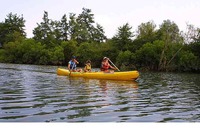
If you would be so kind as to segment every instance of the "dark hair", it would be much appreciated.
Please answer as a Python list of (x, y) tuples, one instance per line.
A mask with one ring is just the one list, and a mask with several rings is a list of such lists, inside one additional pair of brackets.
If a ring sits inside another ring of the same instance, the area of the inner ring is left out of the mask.
[(72, 56), (72, 59), (76, 59), (76, 56)]
[(91, 61), (89, 60), (87, 60), (86, 63), (91, 63)]

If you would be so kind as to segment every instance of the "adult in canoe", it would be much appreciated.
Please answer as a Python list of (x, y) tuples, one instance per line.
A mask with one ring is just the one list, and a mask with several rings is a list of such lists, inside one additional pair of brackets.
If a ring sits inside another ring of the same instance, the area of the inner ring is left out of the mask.
[(72, 56), (72, 58), (68, 63), (68, 68), (70, 72), (82, 72), (82, 69), (77, 69), (76, 67), (78, 66), (76, 65), (80, 63), (77, 61), (75, 56)]
[[(104, 72), (115, 72), (113, 70), (116, 70), (118, 69), (110, 65), (109, 60), (109, 58), (105, 57), (104, 57), (101, 63), (101, 67), (100, 70)], [(108, 70), (110, 69), (108, 68), (114, 69), (112, 70)]]

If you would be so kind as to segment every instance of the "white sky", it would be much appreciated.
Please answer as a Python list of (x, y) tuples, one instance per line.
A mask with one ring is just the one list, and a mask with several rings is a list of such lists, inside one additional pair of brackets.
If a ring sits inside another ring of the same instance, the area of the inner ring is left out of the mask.
[(117, 28), (123, 25), (128, 22), (132, 28), (134, 32), (140, 24), (153, 20), (158, 27), (164, 20), (168, 19), (175, 22), (179, 26), (180, 30), (186, 30), (186, 23), (192, 24), (197, 27), (200, 27), (200, 19), (199, 15), (200, 11), (200, 0), (0, 0), (0, 22), (4, 21), (7, 15), (11, 12), (14, 14), (21, 15), (23, 14), (23, 16), (26, 21), (26, 27), (27, 37), (33, 37), (32, 31), (37, 25), (35, 24), (41, 22), (45, 10), (49, 13), (49, 18), (55, 20), (60, 20), (64, 14), (69, 15), (69, 13), (74, 13), (79, 14), (82, 12), (82, 8), (84, 7), (92, 10), (95, 18), (95, 22), (100, 24), (104, 28), (105, 34), (108, 38), (113, 37), (117, 32)]

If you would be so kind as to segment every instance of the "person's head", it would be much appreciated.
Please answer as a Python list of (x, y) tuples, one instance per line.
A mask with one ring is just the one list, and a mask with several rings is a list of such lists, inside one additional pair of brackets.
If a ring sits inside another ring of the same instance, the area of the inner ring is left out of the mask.
[(75, 60), (76, 58), (76, 56), (72, 56), (72, 60)]
[(91, 61), (89, 60), (87, 60), (86, 63), (87, 64), (91, 63)]
[(109, 58), (105, 57), (104, 56), (103, 61), (108, 61), (108, 59)]

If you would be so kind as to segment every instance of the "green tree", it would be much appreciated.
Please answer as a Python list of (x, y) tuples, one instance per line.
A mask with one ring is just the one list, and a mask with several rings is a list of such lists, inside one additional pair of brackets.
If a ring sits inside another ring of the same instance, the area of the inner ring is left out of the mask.
[(156, 70), (158, 69), (159, 61), (162, 50), (164, 46), (164, 42), (159, 40), (157, 40), (152, 43), (148, 43), (144, 44), (141, 48), (134, 53), (134, 58), (133, 56), (134, 64), (136, 64), (138, 69), (139, 68), (150, 70)]
[(119, 50), (115, 47), (112, 39), (108, 39), (106, 42), (98, 43), (97, 42), (95, 43), (92, 42), (91, 44), (91, 48), (92, 48), (95, 54), (92, 56), (95, 57), (93, 61), (93, 64), (97, 66), (98, 67), (100, 67), (101, 62), (103, 58), (103, 57), (107, 57), (111, 59), (113, 61), (111, 62), (116, 62), (116, 59), (119, 53)]
[(60, 34), (58, 30), (57, 32), (58, 25), (59, 27), (59, 22), (55, 21), (52, 20), (48, 18), (48, 12), (44, 11), (43, 22), (42, 21), (39, 25), (37, 22), (37, 26), (38, 27), (34, 28), (33, 32), (34, 36), (33, 38), (37, 41), (43, 43), (41, 44), (45, 44), (47, 48), (51, 48), (56, 46), (60, 42), (58, 42), (61, 35)]
[(194, 55), (198, 56), (200, 60), (200, 28), (197, 28), (192, 25), (187, 25), (188, 29), (187, 33), (185, 33), (185, 42), (187, 45), (189, 50), (190, 49), (194, 54)]
[(49, 60), (50, 64), (57, 65), (62, 65), (64, 60), (64, 51), (63, 47), (59, 46), (54, 47), (53, 49), (49, 50), (49, 54), (50, 58)]
[(132, 70), (136, 68), (134, 64), (133, 63), (133, 53), (128, 50), (126, 51), (120, 51), (119, 56), (118, 54), (116, 61), (117, 59), (117, 63), (116, 64), (118, 65), (121, 70)]
[(136, 32), (136, 38), (133, 42), (133, 44), (134, 46), (132, 51), (138, 50), (141, 46), (147, 43), (153, 43), (156, 39), (157, 41), (157, 35), (156, 24), (152, 21), (148, 21), (150, 22), (140, 24), (138, 27), (137, 31)]
[(105, 41), (107, 38), (105, 35), (105, 33), (102, 26), (100, 24), (96, 24), (96, 29), (94, 26), (93, 29), (91, 32), (91, 41), (94, 42), (100, 43)]
[(77, 53), (80, 58), (79, 61), (83, 63), (82, 64), (88, 60), (94, 60), (95, 58), (96, 53), (95, 52), (93, 48), (94, 48), (93, 45), (88, 42), (85, 42), (81, 44), (78, 48), (78, 49)]
[(151, 39), (155, 38), (156, 34), (156, 24), (152, 21), (148, 21), (150, 22), (140, 24), (138, 27), (137, 32), (137, 36), (136, 36), (139, 40), (141, 38), (149, 42), (151, 42)]
[(177, 69), (180, 71), (186, 71), (184, 72), (188, 71), (192, 72), (193, 70), (193, 72), (198, 71), (200, 71), (199, 66), (200, 66), (200, 62), (197, 56), (195, 56), (192, 52), (188, 51), (183, 51), (181, 52), (180, 53), (180, 57), (177, 63)]
[(157, 35), (160, 40), (165, 40), (167, 44), (168, 43), (172, 43), (176, 44), (179, 43), (183, 43), (183, 37), (181, 36), (179, 28), (177, 24), (172, 21), (168, 20), (164, 20), (162, 24), (161, 24), (157, 34), (159, 35)]
[(127, 22), (126, 24), (118, 28), (118, 31), (116, 35), (112, 38), (114, 45), (117, 49), (121, 51), (125, 51), (128, 50), (132, 43), (133, 32), (132, 34), (131, 30), (132, 28)]
[(0, 44), (3, 45), (6, 43), (11, 42), (13, 42), (19, 39), (17, 38), (15, 37), (17, 36), (21, 38), (25, 38), (26, 34), (24, 29), (25, 25), (25, 21), (23, 17), (24, 16), (17, 16), (17, 14), (8, 13), (7, 18), (5, 18), (5, 22), (0, 23)]
[(7, 42), (6, 39), (7, 41), (6, 36), (8, 32), (7, 31), (8, 29), (5, 23), (1, 22), (3, 23), (0, 23), (0, 44), (2, 48), (3, 44)]
[(83, 42), (89, 41), (91, 36), (91, 30), (93, 29), (94, 19), (94, 14), (91, 13), (91, 9), (89, 9), (83, 8), (83, 10), (81, 14), (79, 14), (76, 20), (79, 28), (78, 33), (79, 33), (77, 39), (77, 41), (79, 44)]
[(192, 55), (193, 53), (196, 58), (197, 56), (197, 59), (195, 60), (189, 59), (192, 60), (193, 64), (196, 63), (195, 65), (190, 65), (193, 66), (193, 71), (198, 71), (199, 73), (200, 69), (200, 28), (197, 28), (192, 25), (187, 25), (188, 30), (185, 36), (185, 41), (186, 39), (185, 43), (188, 44), (184, 47), (187, 47), (187, 51), (188, 49), (191, 53), (190, 52), (190, 56), (192, 52)]
[(94, 19), (94, 15), (91, 11), (91, 9), (84, 8), (81, 10), (83, 10), (81, 14), (79, 14), (76, 20), (77, 24), (76, 26), (78, 27), (78, 31), (77, 40), (78, 44), (81, 44), (83, 42), (103, 42), (106, 38), (106, 36), (104, 34), (103, 28), (100, 24), (96, 24), (96, 28), (94, 25), (95, 23)]
[(78, 25), (76, 21), (76, 14), (72, 13), (70, 13), (69, 18), (69, 30), (68, 28), (69, 32), (69, 36), (71, 40), (77, 40), (78, 33), (78, 29), (79, 29)]
[(173, 47), (173, 45), (180, 44), (184, 43), (183, 42), (183, 38), (180, 34), (178, 26), (173, 22), (169, 20), (165, 20), (161, 25), (159, 31), (158, 29), (158, 34), (159, 38), (165, 42), (162, 51), (160, 58), (159, 65), (159, 70), (166, 70), (168, 66), (171, 61), (182, 48), (178, 49), (177, 51), (172, 54), (174, 54), (171, 58), (167, 58), (170, 56), (167, 56), (168, 52), (170, 51), (170, 47)]
[(44, 45), (43, 45), (39, 42), (37, 42), (33, 39), (27, 39), (25, 40), (21, 43), (19, 44), (17, 48), (17, 53), (19, 54), (15, 55), (18, 59), (18, 63), (19, 62), (26, 64), (38, 64), (45, 65), (49, 64), (49, 55), (48, 51), (45, 47)]
[[(117, 54), (110, 51), (112, 51), (111, 47), (112, 47), (110, 44), (106, 43), (99, 43), (95, 42), (97, 43), (91, 42), (84, 42), (86, 43), (82, 43), (78, 49), (77, 55), (80, 57), (80, 61), (83, 63), (87, 60), (91, 60), (92, 62), (92, 66), (95, 67), (100, 67), (101, 62), (103, 58), (103, 57), (107, 56), (108, 57), (113, 61), (115, 61), (116, 55), (114, 56), (112, 55)], [(112, 60), (113, 59), (115, 60)]]
[(64, 41), (68, 41), (69, 39), (69, 25), (66, 14), (65, 13), (60, 22), (59, 29), (60, 27), (61, 40)]
[(77, 42), (73, 40), (69, 40), (71, 41), (63, 41), (61, 44), (62, 49), (63, 47), (64, 57), (64, 63), (65, 65), (68, 64), (68, 63), (72, 56), (77, 54)]
[(106, 40), (106, 36), (104, 35), (104, 31), (102, 26), (100, 24), (96, 24), (96, 26), (95, 27), (94, 14), (92, 14), (91, 9), (84, 8), (81, 10), (83, 10), (81, 14), (79, 14), (76, 18), (76, 14), (72, 13), (70, 13), (68, 25), (68, 34), (70, 39), (75, 40), (77, 41), (78, 45), (79, 45), (84, 42), (98, 42), (98, 43), (102, 42)]
[(4, 57), (5, 53), (5, 50), (4, 49), (0, 49), (0, 62), (3, 63), (5, 62), (5, 55)]
[(13, 42), (9, 42), (5, 44), (4, 43), (3, 49), (5, 50), (4, 55), (4, 61), (8, 63), (15, 63), (16, 60), (15, 55), (17, 53), (16, 48), (17, 50), (17, 44)]

